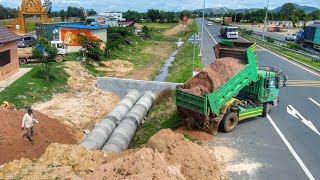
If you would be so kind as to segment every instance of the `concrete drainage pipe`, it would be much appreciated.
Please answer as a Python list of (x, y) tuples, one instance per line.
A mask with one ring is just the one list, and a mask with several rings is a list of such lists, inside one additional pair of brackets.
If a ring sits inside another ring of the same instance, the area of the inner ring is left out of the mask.
[(120, 152), (126, 150), (142, 120), (144, 118), (151, 107), (155, 98), (156, 98), (154, 93), (150, 92), (146, 92), (143, 97), (139, 100), (124, 118), (116, 129), (102, 149), (103, 150), (107, 151)]
[(135, 90), (130, 90), (128, 93), (120, 103), (101, 121), (97, 124), (94, 128), (86, 137), (80, 144), (82, 146), (89, 149), (93, 149), (100, 150), (107, 141), (111, 135), (118, 125), (129, 111), (135, 104), (138, 100), (139, 100), (140, 96), (139, 92)]

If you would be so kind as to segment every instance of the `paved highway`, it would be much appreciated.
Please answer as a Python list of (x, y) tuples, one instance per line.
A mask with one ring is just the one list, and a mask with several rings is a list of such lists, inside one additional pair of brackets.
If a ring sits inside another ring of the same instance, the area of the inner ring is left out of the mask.
[[(239, 123), (238, 127), (232, 133), (219, 133), (214, 141), (209, 144), (214, 145), (221, 145), (236, 149), (239, 153), (237, 159), (227, 163), (227, 168), (232, 179), (320, 179), (320, 134), (317, 132), (320, 131), (320, 74), (298, 64), (292, 62), (280, 56), (261, 47), (257, 47), (257, 56), (260, 66), (274, 66), (282, 69), (285, 74), (289, 76), (289, 86), (281, 89), (280, 96), (280, 104), (276, 107), (271, 107), (271, 111), (266, 119), (261, 117), (249, 119)], [(204, 66), (214, 61), (215, 57), (212, 48), (215, 43), (223, 39), (220, 35), (220, 27), (216, 25), (211, 26), (207, 26), (207, 21), (205, 21), (204, 37), (202, 50)], [(199, 28), (201, 31), (201, 20), (198, 18)], [(236, 41), (246, 41), (240, 38)]]

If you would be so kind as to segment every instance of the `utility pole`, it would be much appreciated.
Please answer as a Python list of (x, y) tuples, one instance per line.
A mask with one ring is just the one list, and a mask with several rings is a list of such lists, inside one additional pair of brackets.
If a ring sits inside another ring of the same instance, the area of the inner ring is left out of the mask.
[(204, 26), (204, 19), (205, 5), (205, 0), (204, 0), (203, 4), (203, 8), (202, 23), (201, 38), (200, 48), (200, 52), (198, 56), (202, 56), (202, 52), (203, 40)]
[(266, 29), (267, 18), (267, 14), (268, 8), (269, 0), (267, 2), (266, 12), (264, 20), (264, 24), (263, 33), (263, 38), (264, 40)]
[(236, 23), (237, 14), (237, 10), (238, 2), (240, 1), (237, 0), (236, 4), (235, 15), (234, 23)]

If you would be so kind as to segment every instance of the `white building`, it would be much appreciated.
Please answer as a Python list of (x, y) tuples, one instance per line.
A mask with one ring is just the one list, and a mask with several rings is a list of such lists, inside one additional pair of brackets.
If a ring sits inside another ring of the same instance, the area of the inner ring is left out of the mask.
[(122, 12), (102, 12), (104, 13), (99, 13), (99, 15), (106, 16), (108, 18), (117, 19), (119, 21), (123, 21), (127, 20), (123, 18), (123, 16)]

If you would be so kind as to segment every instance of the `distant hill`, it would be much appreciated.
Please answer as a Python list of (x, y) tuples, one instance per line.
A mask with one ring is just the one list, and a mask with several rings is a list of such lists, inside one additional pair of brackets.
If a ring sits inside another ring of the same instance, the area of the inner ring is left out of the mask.
[[(216, 14), (220, 14), (231, 13), (235, 12), (235, 9), (231, 9), (224, 7), (219, 7), (217, 8), (207, 8), (205, 9), (205, 13), (209, 14), (211, 13)], [(308, 13), (318, 10), (320, 10), (319, 9), (315, 7), (305, 6), (301, 6), (297, 4), (293, 3), (293, 4), (296, 8), (301, 9)], [(256, 11), (263, 8), (247, 8), (243, 9), (237, 9), (237, 13), (252, 12)], [(278, 12), (281, 10), (281, 6), (276, 8), (271, 10), (271, 11)], [(193, 11), (193, 12), (197, 12), (198, 11), (202, 12), (202, 9), (198, 9)]]
[[(301, 6), (297, 4), (293, 3), (293, 4), (296, 8), (301, 9), (308, 13), (318, 10), (319, 10), (319, 9), (315, 7), (305, 6)], [(272, 10), (272, 11), (277, 12), (279, 12), (281, 10), (281, 6), (279, 7), (278, 7)]]
[[(235, 9), (231, 9), (223, 7), (220, 7), (216, 8), (207, 8), (205, 9), (205, 13), (210, 14), (208, 13), (218, 14), (222, 14), (235, 12)], [(244, 9), (237, 9), (237, 13), (251, 12), (259, 10), (259, 8), (249, 8), (251, 9), (246, 8)], [(198, 11), (202, 12), (202, 9), (196, 9), (198, 10), (194, 10), (194, 12), (198, 12)]]

